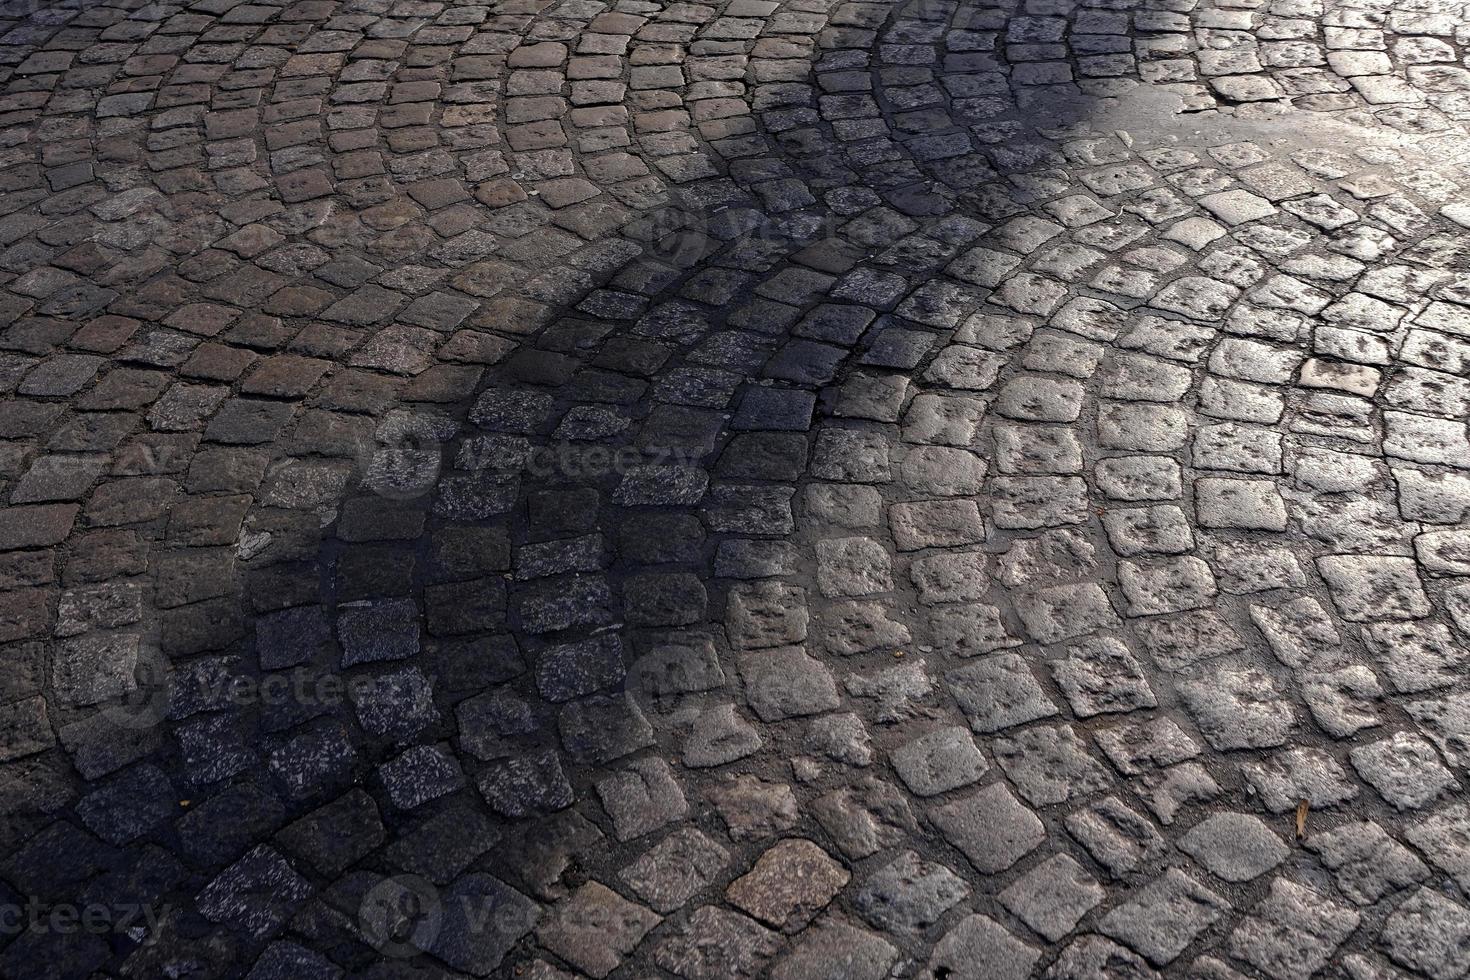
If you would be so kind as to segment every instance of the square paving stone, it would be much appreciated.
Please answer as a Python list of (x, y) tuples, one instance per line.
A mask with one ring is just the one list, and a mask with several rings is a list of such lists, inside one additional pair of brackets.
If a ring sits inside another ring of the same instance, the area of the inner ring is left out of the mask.
[(1287, 514), (1285, 505), (1275, 484), (1269, 481), (1202, 478), (1195, 482), (1196, 507), (1201, 526), (1226, 529), (1285, 531), (1287, 526)]
[(797, 801), (790, 787), (783, 783), (764, 780), (751, 775), (741, 775), (713, 787), (705, 793), (719, 812), (733, 841), (766, 837), (785, 832), (795, 826), (798, 820)]
[(1197, 663), (1241, 652), (1245, 649), (1245, 643), (1230, 625), (1213, 609), (1204, 609), (1177, 615), (1140, 620), (1134, 626), (1144, 649), (1157, 664), (1169, 670), (1179, 670)]
[(788, 934), (799, 932), (828, 905), (849, 879), (849, 873), (818, 846), (810, 841), (797, 838), (782, 841), (762, 854), (748, 873), (734, 881), (725, 891), (731, 903), (763, 922)]
[(745, 916), (712, 906), (702, 906), (685, 923), (674, 927), (655, 949), (653, 959), (659, 966), (686, 980), (733, 980), (737, 978), (756, 978), (781, 948), (779, 934), (767, 929)]
[(913, 560), (909, 569), (909, 576), (919, 593), (920, 602), (926, 605), (975, 602), (981, 599), (990, 587), (990, 578), (986, 572), (986, 555), (977, 551), (932, 554)]
[(831, 597), (857, 597), (892, 591), (891, 561), (887, 552), (877, 541), (862, 536), (819, 541), (816, 547), (818, 561), (817, 578), (823, 595)]
[(1096, 555), (1097, 549), (1080, 533), (1071, 529), (1048, 530), (1033, 538), (1022, 538), (1012, 542), (1000, 560), (1001, 578), (1005, 584), (1014, 588), (1028, 588), (1036, 585), (1087, 578), (1097, 569)]
[(834, 919), (826, 919), (805, 933), (792, 952), (771, 970), (771, 980), (884, 980), (898, 956), (897, 949), (873, 933)]
[(844, 679), (844, 685), (851, 696), (871, 701), (874, 709), (865, 713), (876, 723), (887, 725), (921, 716), (929, 711), (923, 703), (934, 688), (925, 661), (921, 659), (865, 674), (851, 673)]
[(1424, 738), (1405, 732), (1399, 732), (1387, 739), (1356, 747), (1348, 753), (1353, 767), (1383, 798), (1400, 811), (1418, 809), (1433, 801), (1446, 791), (1460, 789), (1460, 784), (1440, 760), (1432, 745)]
[(752, 710), (764, 721), (769, 722), (819, 713), (837, 708), (840, 702), (834, 679), (825, 665), (808, 655), (799, 646), (742, 652), (737, 659), (740, 674), (745, 686), (746, 698)]
[(1150, 554), (1180, 554), (1193, 550), (1195, 539), (1183, 510), (1174, 505), (1110, 510), (1102, 516), (1112, 549), (1123, 557)]
[(1257, 817), (1239, 813), (1216, 813), (1197, 824), (1180, 839), (1179, 846), (1219, 878), (1231, 882), (1247, 881), (1258, 877), (1281, 863), (1290, 854), (1287, 846)]
[(1038, 817), (1011, 794), (1003, 784), (996, 783), (966, 797), (932, 810), (928, 818), (948, 842), (961, 852), (981, 874), (993, 874), (1007, 869), (1046, 840), (1046, 829)]
[(1057, 714), (1058, 710), (1035, 677), (1025, 659), (1017, 654), (1000, 654), (982, 659), (946, 674), (945, 681), (947, 687), (966, 715), (972, 728), (977, 732), (989, 733)]
[(902, 551), (910, 551), (933, 547), (948, 547), (980, 543), (985, 537), (984, 527), (975, 502), (971, 500), (951, 500), (894, 504), (890, 509), (890, 521), (897, 547)]
[(1156, 975), (1142, 958), (1123, 947), (1099, 935), (1090, 934), (1079, 937), (1064, 948), (1051, 968), (1058, 979), (1065, 978), (1104, 980), (1111, 978), (1152, 978)]
[[(817, 798), (810, 806), (817, 820), (837, 844), (846, 857), (856, 860), (869, 856), (884, 848), (898, 845), (918, 828), (904, 794), (892, 784), (869, 776)], [(791, 805), (794, 815), (795, 805), (794, 798)]]
[(451, 754), (441, 747), (424, 745), (412, 747), (378, 768), (378, 775), (393, 805), (404, 810), (412, 809), (430, 801), (454, 792), (464, 785), (464, 776), (459, 764)]
[(477, 777), (477, 787), (489, 806), (498, 813), (513, 818), (523, 818), (538, 812), (549, 812), (563, 809), (573, 802), (573, 791), (563, 772), (557, 753), (551, 749), (527, 754), (493, 763)]
[(1084, 744), (1068, 725), (1033, 727), (994, 742), (996, 760), (1024, 797), (1033, 805), (1040, 806), (1058, 803), (1106, 789), (1112, 781), (1106, 769), (1087, 754)]
[[(480, 872), (464, 875), (440, 893), (445, 915), (428, 951), (454, 969), (469, 972), (483, 968), (486, 963), (499, 964), (521, 938), (533, 929), (542, 912), (539, 905), (495, 877)], [(486, 919), (485, 910), (495, 910), (496, 914)]]
[(1355, 622), (1421, 618), (1430, 615), (1431, 608), (1420, 581), (1415, 560), (1405, 557), (1358, 555), (1336, 555), (1317, 559), (1318, 569), (1327, 583), (1335, 605), (1345, 619)]
[(1096, 732), (1094, 737), (1098, 745), (1116, 768), (1125, 775), (1131, 776), (1166, 767), (1197, 757), (1200, 753), (1199, 745), (1171, 718), (1161, 717), (1146, 721), (1121, 724)]
[(923, 446), (910, 449), (904, 457), (901, 466), (901, 475), (904, 483), (918, 495), (943, 497), (972, 495), (980, 492), (986, 470), (986, 462), (975, 453), (967, 450), (941, 446)]
[(1290, 705), (1266, 673), (1256, 668), (1219, 668), (1199, 679), (1181, 682), (1177, 687), (1190, 712), (1207, 741), (1218, 750), (1274, 747), (1285, 743), (1295, 721)]
[(1200, 559), (1192, 556), (1183, 556), (1177, 558), (1159, 559), (1146, 563), (1124, 560), (1119, 562), (1118, 571), (1119, 583), (1128, 602), (1127, 616), (1139, 616), (1181, 612), (1210, 605), (1217, 593), (1214, 577), (1208, 565)]
[(347, 605), (338, 616), (337, 633), (342, 646), (342, 666), (347, 667), (369, 662), (406, 659), (418, 653), (420, 640), (419, 612), (415, 603), (408, 599), (356, 603)]
[(1262, 632), (1278, 660), (1293, 668), (1329, 667), (1342, 660), (1341, 640), (1331, 617), (1316, 599), (1310, 596), (1303, 596), (1273, 608), (1256, 605), (1250, 607), (1251, 619)]
[(1431, 865), (1451, 875), (1462, 888), (1470, 881), (1470, 808), (1463, 804), (1452, 804), (1441, 809), (1413, 825), (1403, 835), (1426, 857)]
[(1074, 422), (1080, 414), (1084, 396), (1081, 384), (1076, 381), (1050, 378), (1039, 375), (1022, 375), (1007, 382), (1002, 388), (995, 402), (996, 411), (1008, 418), (1026, 421), (1067, 423)]
[(1065, 818), (1065, 827), (1098, 863), (1116, 878), (1120, 878), (1156, 858), (1166, 850), (1166, 845), (1150, 820), (1123, 804), (1115, 797), (1110, 796)]
[(808, 616), (804, 589), (767, 580), (760, 582), (736, 585), (730, 589), (725, 616), (726, 627), (732, 646), (745, 649), (778, 646), (804, 640), (807, 634)]
[(1452, 980), (1470, 973), (1470, 909), (1428, 887), (1422, 887), (1390, 913), (1378, 942), (1394, 961), (1407, 968), (1418, 971), (1436, 980)]
[(1231, 955), (1254, 966), (1268, 976), (1281, 980), (1313, 975), (1326, 965), (1336, 950), (1357, 927), (1360, 917), (1356, 911), (1328, 900), (1324, 895), (1279, 877), (1272, 884), (1271, 892), (1230, 935), (1227, 945)]
[(563, 746), (579, 762), (604, 763), (628, 755), (652, 744), (655, 740), (652, 728), (639, 707), (628, 694), (617, 695), (595, 695), (567, 704), (557, 717)]
[(1017, 611), (1030, 635), (1040, 643), (1053, 643), (1099, 630), (1118, 628), (1122, 622), (1101, 588), (1093, 582), (1051, 587), (1020, 595), (1016, 600)]
[[(1049, 528), (1087, 523), (1089, 509), (1086, 485), (1082, 479), (1072, 476), (997, 476), (990, 479), (991, 513), (996, 526), (1007, 530)], [(1047, 456), (1051, 459), (1051, 448), (1047, 448)]]
[(1074, 928), (1084, 915), (1103, 900), (1106, 891), (1076, 861), (1064, 854), (1057, 854), (1040, 864), (999, 894), (999, 901), (1009, 910), (1039, 934), (1053, 942), (1060, 940)]
[(296, 873), (281, 855), (267, 845), (259, 844), (216, 876), (199, 894), (196, 900), (200, 913), (212, 922), (228, 924), (257, 939), (269, 936), (280, 928), (293, 908), (311, 894), (312, 888), (306, 880)]
[(756, 386), (748, 389), (742, 399), (731, 424), (733, 428), (743, 430), (771, 430), (804, 432), (810, 429), (816, 396), (806, 391)]
[[(935, 947), (929, 962), (931, 976), (976, 977), (983, 976), (988, 980), (1023, 980), (1032, 975), (1032, 970), (1042, 954), (1041, 950), (1019, 939), (986, 915), (972, 914), (963, 919), (950, 929)], [(977, 966), (983, 970), (983, 974), (976, 972)]]
[(891, 479), (889, 460), (889, 439), (881, 432), (853, 429), (826, 427), (819, 431), (813, 452), (811, 474), (818, 479), (849, 483), (882, 483)]
[(698, 830), (686, 827), (677, 829), (620, 872), (620, 878), (641, 898), (657, 911), (666, 914), (676, 910), (709, 885), (731, 858), (726, 850)]
[(763, 741), (753, 726), (738, 714), (733, 704), (722, 704), (702, 711), (694, 719), (682, 747), (682, 761), (685, 766), (693, 768), (704, 768), (723, 765), (752, 754), (762, 747)]
[(1100, 920), (1098, 930), (1135, 950), (1157, 967), (1162, 967), (1173, 961), (1197, 935), (1228, 913), (1231, 908), (1226, 900), (1176, 869), (1169, 869), (1164, 875), (1133, 894), (1129, 901), (1115, 908)]
[(550, 701), (560, 703), (601, 690), (619, 682), (625, 675), (622, 643), (617, 636), (602, 636), (579, 642), (552, 647), (542, 653), (536, 664), (537, 689)]
[(626, 841), (652, 832), (687, 815), (688, 807), (683, 793), (669, 766), (660, 759), (649, 758), (636, 761), (620, 772), (598, 781), (595, 788), (613, 823), (619, 841)]
[(1392, 838), (1376, 822), (1365, 821), (1340, 825), (1329, 831), (1309, 834), (1303, 843), (1306, 847), (1320, 856), (1325, 867), (1331, 871), (1340, 891), (1358, 905), (1367, 906), (1392, 893), (1421, 881), (1429, 876), (1430, 870), (1413, 852)]
[(1279, 751), (1266, 759), (1242, 763), (1241, 768), (1247, 782), (1265, 807), (1273, 813), (1291, 812), (1303, 799), (1313, 808), (1322, 809), (1353, 800), (1359, 795), (1359, 788), (1351, 782), (1342, 766), (1325, 750), (1315, 747), (1303, 747)]
[(946, 866), (922, 860), (914, 851), (905, 851), (892, 862), (872, 874), (852, 898), (853, 908), (874, 926), (902, 935), (924, 929), (936, 922), (945, 912), (970, 894), (971, 888)]
[(1068, 648), (1067, 658), (1051, 663), (1053, 675), (1078, 717), (1085, 718), (1104, 713), (1124, 713), (1157, 705), (1157, 700), (1148, 683), (1141, 665), (1121, 642), (1111, 637), (1094, 637)]
[(1470, 649), (1457, 643), (1443, 624), (1431, 622), (1372, 623), (1363, 628), (1364, 641), (1374, 655), (1396, 691), (1413, 693), (1436, 689), (1453, 683), (1461, 677), (1470, 661)]
[(648, 909), (627, 900), (599, 882), (590, 881), (580, 887), (536, 928), (536, 937), (545, 947), (592, 977), (601, 978), (615, 970), (628, 955), (632, 954), (647, 933), (661, 921), (661, 917)]
[(890, 755), (891, 763), (910, 790), (920, 796), (932, 796), (976, 782), (989, 767), (977, 749), (969, 732), (958, 725), (934, 730), (894, 749)]

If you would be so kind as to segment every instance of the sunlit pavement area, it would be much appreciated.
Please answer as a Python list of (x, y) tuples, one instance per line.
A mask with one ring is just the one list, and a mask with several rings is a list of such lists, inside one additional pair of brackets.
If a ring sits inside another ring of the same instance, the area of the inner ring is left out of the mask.
[(9, 3), (0, 8), (0, 782), (0, 976), (22, 978), (926, 978), (1458, 978), (1470, 975), (1470, 440), (1469, 18), (1463, 2), (1291, 0), (731, 0), (721, 3), (575, 0)]

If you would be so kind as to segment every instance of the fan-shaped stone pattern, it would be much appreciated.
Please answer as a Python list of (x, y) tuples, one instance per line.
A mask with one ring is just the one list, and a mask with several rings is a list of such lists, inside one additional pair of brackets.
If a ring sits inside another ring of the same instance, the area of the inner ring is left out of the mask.
[(5, 406), (4, 634), (23, 667), (6, 702), (7, 858), (0, 875), (23, 898), (171, 910), (151, 930), (27, 931), (0, 950), (5, 974), (377, 975), (407, 964), (462, 975), (884, 976), (901, 957), (950, 976), (983, 961), (995, 975), (1306, 974), (1332, 960), (1354, 975), (1463, 973), (1463, 675), (1467, 326), (1456, 71), (1463, 12), (1276, 4), (1160, 10), (1073, 5), (572, 3), (212, 5), (14, 11), (6, 16)]

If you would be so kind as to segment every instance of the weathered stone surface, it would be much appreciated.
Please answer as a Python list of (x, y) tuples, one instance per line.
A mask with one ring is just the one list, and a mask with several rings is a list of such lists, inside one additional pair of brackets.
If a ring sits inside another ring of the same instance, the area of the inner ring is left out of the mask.
[(1470, 256), (1464, 145), (1470, 111), (1464, 5), (1278, 2), (941, 4), (896, 13), (865, 3), (332, 4), (10, 4), (0, 14), (0, 487), (0, 784), (9, 904), (62, 909), (168, 898), (162, 932), (23, 930), (0, 950), (0, 975), (323, 977), (439, 969), (472, 976), (1022, 977), (1463, 976), (1469, 867), (1460, 770), (1470, 758), (1470, 542)]

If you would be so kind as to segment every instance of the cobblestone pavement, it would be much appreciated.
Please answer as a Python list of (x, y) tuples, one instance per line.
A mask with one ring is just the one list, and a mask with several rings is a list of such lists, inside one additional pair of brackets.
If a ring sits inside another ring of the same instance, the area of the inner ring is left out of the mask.
[(0, 5), (0, 637), (1, 975), (8, 977), (737, 978), (1455, 978), (1470, 975), (1470, 646), (1470, 136), (1465, 3), (1295, 0), (1036, 0), (967, 5), (937, 0), (514, 0), (474, 5), (408, 0), (21, 5)]

